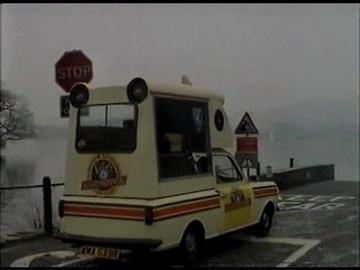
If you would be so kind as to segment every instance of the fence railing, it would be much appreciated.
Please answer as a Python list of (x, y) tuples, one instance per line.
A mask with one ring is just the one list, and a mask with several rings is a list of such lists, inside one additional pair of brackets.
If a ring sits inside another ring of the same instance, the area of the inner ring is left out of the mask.
[(52, 215), (52, 194), (51, 187), (59, 186), (63, 186), (65, 184), (63, 183), (59, 183), (51, 184), (51, 178), (47, 176), (43, 178), (43, 184), (39, 185), (18, 186), (12, 187), (0, 187), (0, 190), (12, 190), (25, 189), (38, 188), (42, 188), (43, 190), (43, 213), (44, 229), (45, 233), (50, 234), (54, 233), (53, 232)]

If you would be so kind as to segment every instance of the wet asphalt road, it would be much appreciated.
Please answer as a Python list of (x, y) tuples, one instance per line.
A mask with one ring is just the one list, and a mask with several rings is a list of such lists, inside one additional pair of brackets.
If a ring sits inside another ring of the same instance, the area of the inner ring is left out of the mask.
[[(274, 222), (273, 229), (269, 237), (262, 239), (252, 238), (250, 231), (243, 231), (220, 237), (206, 242), (203, 257), (191, 266), (212, 267), (269, 267), (278, 266), (313, 267), (317, 266), (342, 267), (348, 266), (352, 267), (359, 266), (359, 182), (349, 181), (326, 181), (293, 188), (282, 192), (284, 202), (280, 204), (281, 210), (277, 212)], [(48, 250), (59, 250), (69, 249), (69, 245), (64, 244), (57, 240), (44, 237), (22, 243), (5, 245), (1, 250), (1, 266), (9, 266), (16, 258)], [(128, 263), (133, 266), (139, 264), (144, 265), (181, 267), (185, 264), (178, 258), (176, 250), (172, 250), (140, 257)], [(97, 267), (118, 266), (117, 262), (97, 260), (86, 265)], [(41, 266), (41, 263), (37, 262), (37, 266)]]
[[(279, 212), (276, 221), (272, 235), (275, 236), (296, 238), (317, 239), (322, 241), (304, 256), (290, 266), (313, 267), (313, 266), (328, 267), (359, 266), (359, 182), (332, 181), (328, 181), (295, 188), (284, 193), (286, 195), (300, 194), (304, 196), (288, 196), (287, 201), (294, 201), (287, 205), (287, 209)], [(296, 204), (297, 199), (300, 203)]]

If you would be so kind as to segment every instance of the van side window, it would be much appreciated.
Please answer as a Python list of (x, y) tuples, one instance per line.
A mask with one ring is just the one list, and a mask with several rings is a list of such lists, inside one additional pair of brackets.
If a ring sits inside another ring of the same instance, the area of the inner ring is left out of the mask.
[(216, 180), (218, 184), (223, 183), (232, 182), (236, 181), (243, 180), (242, 176), (238, 171), (235, 166), (233, 162), (228, 156), (224, 155), (214, 155), (213, 158), (214, 166), (215, 168)]
[(169, 178), (196, 174), (211, 173), (211, 161), (208, 116), (208, 106), (206, 102), (155, 97), (156, 117), (157, 142), (159, 162), (159, 170), (160, 178)]

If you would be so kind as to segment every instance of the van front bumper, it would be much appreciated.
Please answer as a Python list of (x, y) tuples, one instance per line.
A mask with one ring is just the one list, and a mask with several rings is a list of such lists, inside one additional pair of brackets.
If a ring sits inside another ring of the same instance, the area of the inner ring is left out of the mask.
[(55, 238), (60, 239), (65, 242), (82, 245), (91, 245), (109, 247), (113, 247), (129, 249), (148, 249), (155, 248), (161, 245), (162, 240), (158, 239), (146, 239), (112, 238), (103, 238), (86, 236), (61, 233), (57, 233), (59, 234), (54, 235)]

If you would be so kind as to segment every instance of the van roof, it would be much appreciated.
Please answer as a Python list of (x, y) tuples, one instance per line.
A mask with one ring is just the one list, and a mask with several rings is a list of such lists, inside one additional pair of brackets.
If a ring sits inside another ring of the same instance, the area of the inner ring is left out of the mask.
[(203, 98), (214, 98), (220, 100), (223, 105), (224, 103), (224, 96), (221, 94), (208, 90), (195, 87), (189, 85), (181, 84), (167, 84), (147, 82), (149, 89), (150, 92), (154, 94), (168, 94), (182, 96), (194, 97)]
[[(150, 93), (155, 94), (172, 95), (184, 97), (193, 97), (197, 98), (210, 99), (210, 98), (218, 100), (224, 105), (224, 97), (222, 94), (212, 91), (183, 84), (166, 84), (160, 83), (146, 82), (148, 86)], [(103, 86), (91, 88), (91, 89), (103, 94), (108, 91), (103, 90), (115, 90), (121, 87), (125, 87), (127, 86), (117, 86), (114, 85), (110, 86)]]

